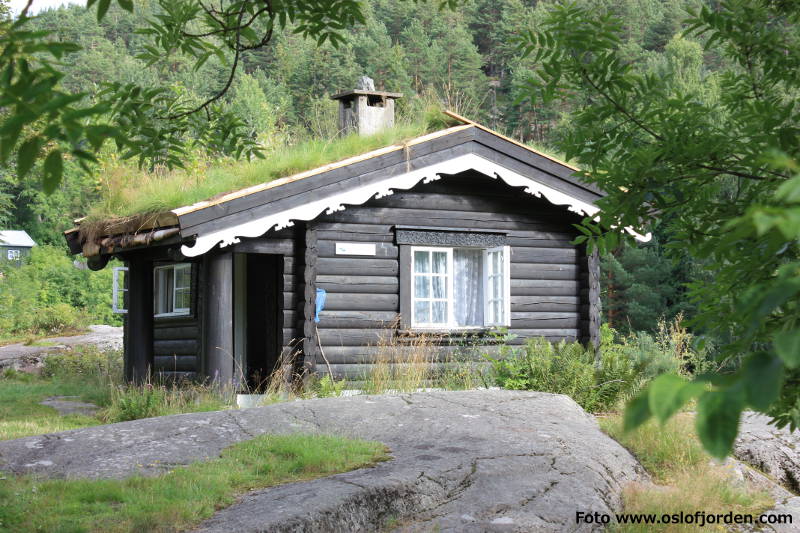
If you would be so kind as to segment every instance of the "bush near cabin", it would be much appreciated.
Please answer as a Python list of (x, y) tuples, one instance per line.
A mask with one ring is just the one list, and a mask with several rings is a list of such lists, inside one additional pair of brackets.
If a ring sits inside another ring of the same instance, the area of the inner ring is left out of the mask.
[(112, 269), (108, 268), (98, 272), (91, 271), (69, 257), (60, 248), (49, 246), (40, 246), (32, 249), (30, 257), (22, 266), (5, 270), (0, 278), (0, 340), (29, 336), (51, 335), (79, 330), (93, 323), (121, 325), (121, 318), (111, 312)]

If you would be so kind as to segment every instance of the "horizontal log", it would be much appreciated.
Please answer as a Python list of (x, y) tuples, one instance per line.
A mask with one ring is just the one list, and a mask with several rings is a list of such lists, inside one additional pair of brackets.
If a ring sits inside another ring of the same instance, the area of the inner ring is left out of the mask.
[[(345, 379), (349, 381), (365, 381), (375, 370), (375, 366), (371, 364), (337, 364), (331, 363), (329, 368), (324, 362), (317, 364), (316, 370), (319, 375), (326, 375), (330, 367), (335, 379)], [(442, 374), (449, 370), (456, 371), (461, 367), (462, 363), (439, 363), (430, 363), (428, 373), (433, 376)], [(409, 369), (407, 364), (390, 363), (383, 365), (381, 371), (386, 368), (394, 375), (416, 371), (413, 369)], [(420, 384), (425, 383), (431, 384), (426, 380)]]
[(516, 264), (512, 263), (510, 267), (511, 273), (511, 279), (548, 280), (578, 280), (577, 265), (559, 264)]
[(165, 356), (156, 355), (154, 358), (154, 370), (157, 372), (166, 371), (177, 372), (190, 371), (192, 372), (197, 371), (197, 357), (193, 355)]
[(367, 273), (377, 276), (396, 276), (398, 273), (398, 261), (394, 259), (368, 258), (358, 257), (337, 257), (335, 258), (319, 258), (316, 266), (318, 275), (360, 275)]
[(299, 240), (287, 239), (254, 238), (256, 239), (245, 239), (233, 246), (233, 251), (237, 253), (249, 253), (272, 254), (291, 256), (297, 255), (301, 253), (303, 248), (302, 244)]
[(350, 293), (329, 293), (326, 298), (324, 309), (334, 311), (338, 310), (377, 311), (390, 311), (399, 312), (399, 296), (396, 294), (372, 294)]
[(512, 312), (511, 317), (511, 329), (526, 329), (577, 328), (580, 318), (577, 313), (551, 312)]
[(302, 329), (295, 327), (284, 327), (282, 330), (282, 343), (285, 347), (289, 345), (296, 341), (299, 341), (303, 336)]
[(154, 340), (158, 341), (163, 340), (199, 339), (199, 328), (196, 324), (191, 326), (159, 327), (154, 328)]
[(576, 296), (511, 296), (511, 310), (512, 314), (516, 312), (578, 312), (579, 304), (579, 298)]
[(362, 213), (357, 213), (352, 210), (346, 210), (331, 216), (334, 220), (349, 223), (358, 223), (374, 225), (386, 220), (390, 220), (396, 225), (420, 225), (420, 221), (429, 226), (434, 227), (460, 228), (466, 231), (483, 230), (520, 230), (559, 231), (559, 225), (554, 223), (510, 215), (480, 213), (403, 209), (382, 210), (378, 209), (371, 209)]
[(380, 294), (397, 294), (399, 289), (399, 282), (397, 277), (381, 276), (340, 276), (318, 275), (316, 279), (317, 288), (321, 288), (331, 293), (336, 292)]
[(509, 334), (518, 336), (508, 341), (508, 344), (515, 345), (525, 344), (527, 340), (532, 338), (543, 337), (552, 342), (562, 340), (574, 340), (578, 338), (579, 334), (579, 330), (574, 328), (566, 328), (562, 329), (510, 329)]
[(579, 288), (579, 283), (575, 280), (540, 280), (518, 279), (511, 278), (511, 294), (513, 299), (516, 296), (571, 296), (575, 295)]
[(390, 195), (380, 199), (372, 201), (369, 205), (384, 208), (407, 208), (437, 210), (494, 213), (512, 213), (531, 217), (534, 211), (536, 217), (563, 218), (566, 224), (573, 219), (561, 208), (543, 205), (532, 211), (531, 197), (527, 195), (516, 195), (506, 194), (505, 196), (475, 195), (476, 191), (452, 194), (430, 192), (426, 188), (425, 191), (401, 192), (397, 191)]
[(346, 310), (339, 311), (333, 310), (325, 310), (320, 315), (320, 321), (318, 325), (319, 329), (338, 328), (352, 329), (361, 328), (376, 328), (391, 327), (398, 322), (398, 313), (394, 311), (368, 311)]
[(375, 246), (375, 255), (371, 256), (351, 255), (336, 254), (336, 243), (349, 242), (349, 239), (343, 238), (337, 238), (329, 240), (318, 240), (317, 248), (319, 257), (366, 257), (389, 258), (398, 258), (398, 247), (392, 243), (382, 242), (372, 242)]
[(198, 343), (196, 339), (188, 339), (184, 340), (158, 340), (153, 343), (154, 354), (162, 356), (183, 355), (196, 355), (198, 352)]
[(548, 248), (520, 247), (518, 246), (511, 249), (511, 263), (534, 263), (577, 264), (577, 248)]
[(282, 296), (282, 310), (295, 310), (302, 302), (302, 294), (295, 292), (284, 292)]
[(193, 371), (180, 371), (176, 372), (170, 371), (158, 371), (155, 377), (156, 381), (167, 383), (175, 383), (187, 381), (194, 381), (198, 380), (198, 373)]
[(335, 346), (375, 346), (382, 344), (390, 343), (395, 335), (396, 331), (391, 328), (355, 328), (351, 329), (339, 328), (319, 329), (319, 339), (324, 348)]
[(167, 316), (155, 317), (153, 319), (153, 325), (154, 329), (167, 328), (173, 328), (185, 326), (197, 326), (199, 321), (196, 315), (196, 312), (193, 308), (192, 314), (186, 315)]
[[(377, 362), (381, 364), (388, 363), (411, 363), (421, 365), (437, 362), (483, 360), (483, 354), (494, 354), (499, 348), (495, 345), (459, 346), (434, 346), (424, 347), (402, 346), (383, 347), (369, 346), (323, 346), (323, 351), (329, 363), (334, 364), (371, 364)], [(317, 365), (324, 365), (326, 361), (320, 356), (317, 361)]]
[[(317, 231), (317, 235), (319, 239), (337, 239), (336, 234), (345, 233), (351, 233), (361, 235), (381, 235), (393, 237), (393, 224), (382, 223), (376, 224), (365, 224), (361, 223), (320, 221), (315, 223), (314, 227)], [(336, 233), (332, 237), (330, 232)]]

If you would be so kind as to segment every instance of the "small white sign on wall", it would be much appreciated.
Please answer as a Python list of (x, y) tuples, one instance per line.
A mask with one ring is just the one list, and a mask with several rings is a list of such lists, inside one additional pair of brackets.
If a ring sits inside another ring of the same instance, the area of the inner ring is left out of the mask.
[(349, 255), (372, 256), (376, 255), (376, 243), (346, 242), (337, 242), (335, 248), (335, 255)]

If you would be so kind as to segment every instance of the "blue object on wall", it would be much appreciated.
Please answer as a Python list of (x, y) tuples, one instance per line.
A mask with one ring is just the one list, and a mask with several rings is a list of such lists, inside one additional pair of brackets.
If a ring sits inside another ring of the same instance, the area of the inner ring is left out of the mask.
[(314, 319), (315, 323), (319, 323), (320, 321), (319, 315), (321, 311), (323, 311), (325, 303), (326, 297), (326, 290), (318, 288), (316, 290), (316, 304), (315, 315)]

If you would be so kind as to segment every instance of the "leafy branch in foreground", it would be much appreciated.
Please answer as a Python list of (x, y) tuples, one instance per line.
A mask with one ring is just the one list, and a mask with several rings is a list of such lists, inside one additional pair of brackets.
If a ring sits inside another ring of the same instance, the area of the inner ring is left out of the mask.
[(800, 178), (797, 174), (800, 157), (800, 113), (797, 108), (800, 79), (797, 74), (800, 57), (800, 14), (782, 2), (727, 0), (715, 11), (705, 7), (688, 15), (686, 35), (722, 49), (729, 66), (718, 76), (722, 95), (710, 99), (697, 88), (681, 86), (670, 77), (647, 74), (643, 65), (626, 62), (619, 50), (623, 43), (621, 22), (615, 15), (568, 4), (553, 6), (541, 30), (522, 35), (521, 50), (540, 66), (525, 88), (532, 101), (567, 99), (579, 104), (560, 147), (586, 170), (584, 177), (607, 191), (598, 223), (588, 221), (583, 240), (603, 248), (613, 247), (619, 238), (630, 238), (613, 228), (638, 227), (659, 217), (676, 237), (671, 247), (690, 252), (715, 273), (711, 281), (689, 287), (700, 311), (694, 324), (727, 340), (721, 348), (721, 358), (742, 359), (739, 369), (732, 374), (701, 376), (691, 383), (676, 376), (661, 376), (626, 409), (626, 427), (634, 428), (654, 416), (663, 422), (689, 401), (697, 399), (697, 429), (704, 446), (717, 457), (731, 452), (741, 413), (747, 407), (770, 414), (778, 425), (800, 426), (800, 258)]

